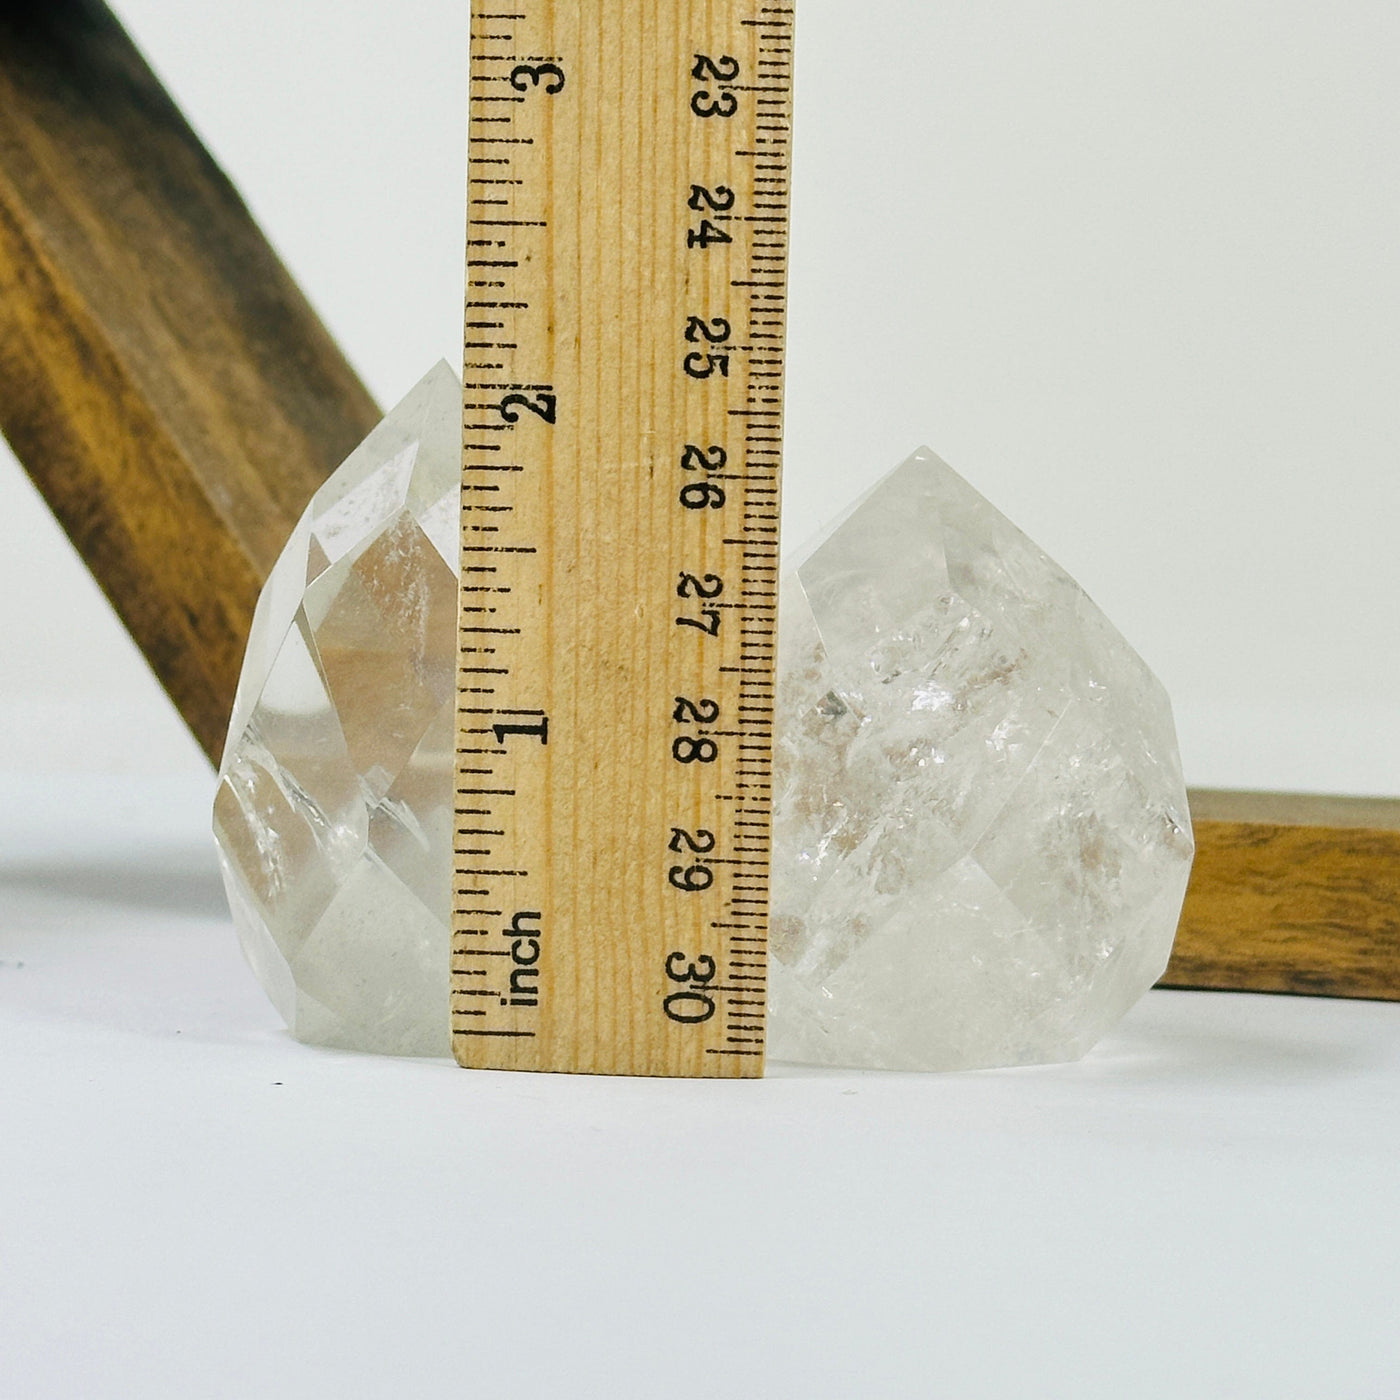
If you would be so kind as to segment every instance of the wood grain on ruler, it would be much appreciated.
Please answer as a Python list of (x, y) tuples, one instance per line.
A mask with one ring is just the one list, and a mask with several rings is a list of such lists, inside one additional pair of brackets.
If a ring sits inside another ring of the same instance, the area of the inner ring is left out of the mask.
[(33, 1), (0, 10), (0, 426), (211, 759), (219, 756), (258, 590), (313, 491), (377, 420), (375, 406), (222, 175), (106, 7), (91, 0)]
[(1197, 854), (1176, 945), (1162, 985), (1198, 989), (1276, 992), (1400, 1000), (1400, 801), (1292, 796), (1287, 794), (1192, 792), (1191, 805), (1197, 840)]
[(455, 1051), (466, 1066), (737, 1078), (762, 1072), (764, 1037), (772, 720), (786, 281), (792, 9), (746, 0), (522, 0), (507, 7), (481, 0), (473, 7), (454, 1008)]

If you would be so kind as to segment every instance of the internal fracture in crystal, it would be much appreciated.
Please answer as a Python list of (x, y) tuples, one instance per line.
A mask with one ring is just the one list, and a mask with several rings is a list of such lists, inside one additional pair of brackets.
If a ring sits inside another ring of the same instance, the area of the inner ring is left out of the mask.
[[(805, 556), (783, 584), (776, 748), (770, 1043), (775, 1057), (812, 1063), (919, 1069), (1005, 1065), (1069, 1058), (1084, 1052), (1158, 976), (1168, 957), (1191, 858), (1191, 836), (1170, 711), (1163, 688), (1072, 580), (937, 458), (924, 451), (890, 474)], [(214, 821), (230, 903), (247, 958), (295, 1035), (306, 1041), (383, 1053), (449, 1054), (449, 983), (460, 384), (439, 364), (317, 493), (276, 567), (258, 605), (221, 771)]]
[(781, 594), (770, 975), (770, 1050), (776, 1058), (815, 1063), (910, 1069), (956, 1069), (1062, 1060), (1084, 1054), (1160, 976), (1170, 953), (1192, 857), (1191, 831), (1170, 706), (1161, 684), (1072, 579), (936, 456), (922, 450), (885, 478), (787, 573)]

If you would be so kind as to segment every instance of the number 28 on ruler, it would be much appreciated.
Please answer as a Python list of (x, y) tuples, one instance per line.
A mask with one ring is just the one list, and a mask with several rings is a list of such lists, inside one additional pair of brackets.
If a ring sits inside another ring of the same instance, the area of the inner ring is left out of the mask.
[(490, 5), (473, 7), (452, 1018), (458, 1060), (479, 1067), (738, 1077), (760, 1073), (763, 1056), (793, 11), (734, 0), (604, 0)]

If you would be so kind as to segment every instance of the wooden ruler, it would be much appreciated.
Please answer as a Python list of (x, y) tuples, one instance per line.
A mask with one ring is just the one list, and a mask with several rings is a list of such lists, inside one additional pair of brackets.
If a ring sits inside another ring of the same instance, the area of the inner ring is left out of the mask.
[(473, 0), (453, 968), (453, 1047), (463, 1066), (623, 1074), (736, 1077), (761, 1075), (763, 1060), (793, 44), (792, 7), (732, 0)]

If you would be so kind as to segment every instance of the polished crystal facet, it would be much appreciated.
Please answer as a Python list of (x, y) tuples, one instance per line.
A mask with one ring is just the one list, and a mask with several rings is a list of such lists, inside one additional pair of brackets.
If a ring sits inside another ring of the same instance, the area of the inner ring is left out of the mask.
[(1085, 1052), (1158, 978), (1170, 953), (1192, 855), (1192, 840), (1170, 706), (1161, 684), (1072, 579), (938, 458), (924, 450), (886, 477), (795, 565), (783, 585), (775, 795), (770, 1047), (774, 1057), (816, 1063), (911, 1069), (971, 1068), (1070, 1059)]
[(460, 461), (461, 389), (452, 370), (440, 363), (317, 492), (271, 575), (258, 604), (222, 764), (213, 818), (231, 907), (247, 958), (292, 1031), (300, 1040), (406, 1055), (447, 1053), (450, 884)]
[[(775, 819), (771, 1045), (776, 1057), (811, 1063), (908, 1068), (957, 1068), (1061, 1059), (1084, 1052), (1158, 976), (1168, 954), (1189, 868), (1191, 838), (1169, 707), (1161, 687), (1079, 588), (941, 461), (922, 452), (886, 478), (807, 556), (783, 586)], [(460, 385), (441, 364), (401, 403), (316, 495), (271, 576), (257, 609), (221, 772), (214, 819), (231, 907), (248, 960), (296, 1036), (306, 1041), (393, 1054), (449, 1053), (449, 949)]]

